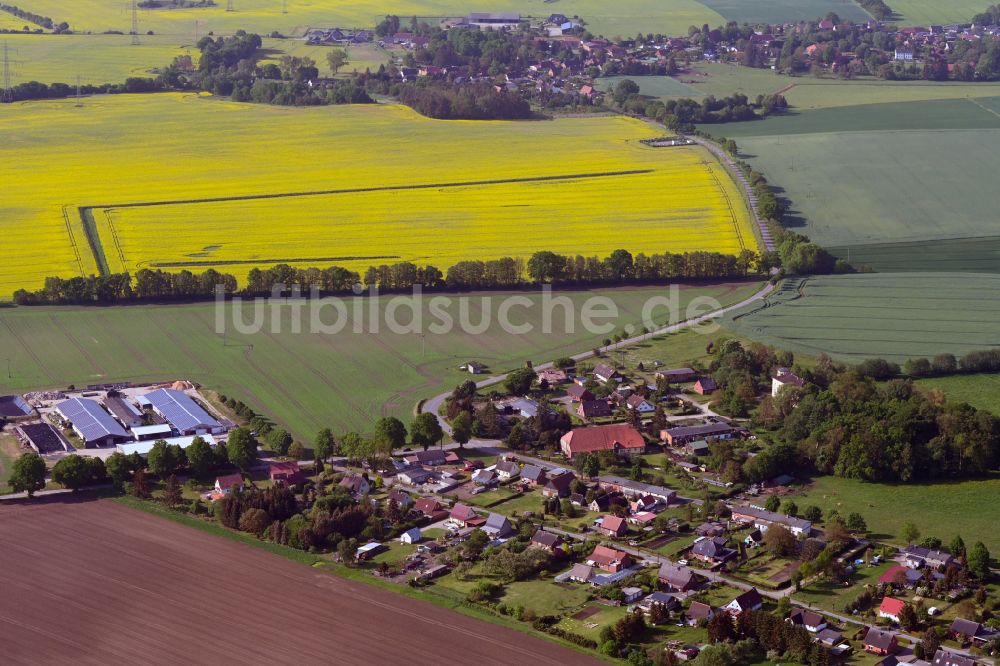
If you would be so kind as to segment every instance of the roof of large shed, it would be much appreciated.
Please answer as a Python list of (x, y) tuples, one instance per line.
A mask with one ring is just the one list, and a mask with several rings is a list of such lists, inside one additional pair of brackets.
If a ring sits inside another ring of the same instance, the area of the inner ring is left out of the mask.
[(62, 402), (57, 405), (59, 412), (74, 425), (85, 441), (94, 441), (110, 435), (126, 438), (130, 437), (119, 423), (94, 400), (74, 397)]
[(154, 407), (158, 411), (175, 427), (179, 430), (187, 430), (201, 426), (210, 427), (219, 427), (221, 424), (201, 407), (189, 396), (183, 392), (172, 389), (160, 389), (149, 393), (145, 396)]

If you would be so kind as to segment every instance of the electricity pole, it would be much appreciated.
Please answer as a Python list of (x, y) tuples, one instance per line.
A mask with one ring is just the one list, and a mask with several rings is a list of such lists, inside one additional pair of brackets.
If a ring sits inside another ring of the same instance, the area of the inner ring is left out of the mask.
[(131, 5), (132, 26), (131, 33), (132, 37), (131, 42), (132, 45), (139, 45), (138, 22), (138, 13), (137, 0), (132, 0)]

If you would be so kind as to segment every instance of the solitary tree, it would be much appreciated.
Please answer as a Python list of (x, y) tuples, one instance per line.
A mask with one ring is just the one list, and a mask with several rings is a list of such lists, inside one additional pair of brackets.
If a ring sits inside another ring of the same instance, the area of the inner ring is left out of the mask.
[(776, 556), (786, 556), (794, 553), (796, 541), (794, 535), (785, 527), (779, 524), (775, 524), (770, 526), (764, 534), (764, 546), (770, 553)]
[(126, 481), (130, 479), (133, 471), (129, 460), (123, 453), (116, 452), (111, 454), (105, 462), (105, 466), (106, 472), (116, 490), (121, 493)]
[(192, 442), (185, 450), (189, 466), (193, 474), (199, 478), (205, 477), (208, 473), (215, 465), (215, 456), (210, 446), (202, 437), (198, 436)]
[(777, 511), (780, 507), (780, 499), (775, 495), (771, 495), (765, 502), (765, 509), (773, 512)]
[(33, 496), (35, 491), (43, 489), (45, 485), (46, 466), (43, 460), (38, 454), (29, 452), (21, 455), (12, 465), (10, 477), (8, 483), (14, 492), (26, 492), (29, 498)]
[(324, 428), (319, 431), (316, 437), (314, 445), (314, 457), (319, 460), (325, 460), (334, 454), (336, 447), (336, 441), (331, 428)]
[(327, 53), (327, 60), (328, 64), (333, 74), (336, 75), (341, 68), (348, 63), (348, 53), (343, 49), (336, 48)]
[(239, 427), (230, 432), (227, 442), (227, 451), (229, 462), (239, 468), (242, 472), (246, 473), (256, 459), (257, 455), (257, 443), (247, 428)]
[(183, 501), (181, 487), (175, 475), (170, 475), (167, 479), (165, 484), (163, 502), (169, 507), (173, 508)]
[(278, 455), (286, 455), (292, 443), (292, 437), (286, 430), (279, 428), (269, 432), (266, 438), (269, 448)]
[(444, 435), (443, 431), (436, 415), (429, 412), (422, 412), (415, 417), (411, 423), (410, 429), (411, 433), (411, 441), (415, 444), (421, 446), (426, 450), (433, 444), (440, 442)]
[(139, 468), (134, 471), (132, 482), (132, 492), (133, 496), (139, 499), (148, 499), (151, 495), (151, 493), (146, 473), (143, 468)]
[(462, 448), (470, 440), (472, 435), (473, 421), (471, 413), (466, 411), (462, 411), (452, 421), (452, 439)]
[(990, 554), (985, 545), (981, 542), (976, 542), (968, 552), (967, 559), (969, 571), (978, 578), (983, 580), (989, 576)]
[(404, 446), (406, 442), (407, 431), (404, 425), (398, 418), (392, 417), (383, 417), (376, 423), (375, 430), (375, 438), (378, 443), (395, 450)]
[(857, 512), (853, 512), (848, 515), (846, 523), (847, 528), (852, 532), (859, 533), (864, 533), (868, 531), (867, 525), (865, 520), (861, 514)]
[[(99, 459), (86, 458), (74, 454), (59, 460), (54, 466), (52, 472), (52, 480), (75, 492), (81, 487), (94, 482), (104, 475), (103, 464)], [(99, 472), (91, 462), (93, 460), (102, 467)]]
[(920, 538), (920, 532), (914, 523), (908, 522), (903, 525), (901, 532), (901, 535), (905, 543), (909, 544), (914, 543)]
[(529, 392), (536, 376), (534, 370), (527, 368), (521, 368), (510, 372), (504, 381), (504, 386), (511, 395), (522, 395)]

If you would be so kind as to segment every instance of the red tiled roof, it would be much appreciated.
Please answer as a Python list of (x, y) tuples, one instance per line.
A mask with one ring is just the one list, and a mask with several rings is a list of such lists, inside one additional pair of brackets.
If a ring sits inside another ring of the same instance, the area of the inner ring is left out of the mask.
[(615, 532), (619, 532), (625, 524), (625, 519), (621, 518), (621, 517), (609, 515), (602, 518), (601, 527), (602, 529)]
[(596, 426), (573, 429), (563, 436), (562, 440), (568, 447), (571, 454), (604, 450), (613, 450), (617, 446), (628, 449), (644, 448), (646, 444), (641, 434), (632, 426), (624, 424), (617, 424), (613, 425)]
[(890, 597), (885, 597), (880, 606), (879, 611), (890, 615), (897, 616), (899, 615), (905, 605), (904, 601)]
[(901, 565), (895, 565), (891, 567), (879, 577), (878, 582), (888, 584), (893, 583), (897, 573), (902, 572), (906, 573), (907, 568)]
[(596, 546), (592, 554), (587, 559), (601, 565), (608, 565), (617, 562), (621, 562), (628, 557), (628, 553), (604, 546)]

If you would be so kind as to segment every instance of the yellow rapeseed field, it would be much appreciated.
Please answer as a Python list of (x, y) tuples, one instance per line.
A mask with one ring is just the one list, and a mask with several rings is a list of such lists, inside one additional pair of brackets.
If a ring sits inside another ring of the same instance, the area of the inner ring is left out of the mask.
[[(130, 270), (159, 263), (259, 261), (314, 258), (388, 256), (446, 267), (460, 259), (529, 254), (538, 249), (601, 255), (617, 248), (649, 252), (701, 249), (731, 252), (754, 244), (750, 221), (735, 185), (701, 148), (649, 148), (638, 141), (661, 133), (648, 123), (621, 117), (595, 117), (525, 122), (430, 121), (401, 106), (290, 108), (233, 103), (205, 96), (167, 94), (87, 98), (79, 108), (73, 100), (22, 103), (0, 107), (0, 170), (5, 188), (0, 203), (0, 229), (5, 259), (0, 271), (0, 294), (7, 298), (16, 288), (38, 288), (46, 275), (70, 276), (97, 271), (77, 209), (90, 206), (109, 270)], [(246, 201), (130, 207), (126, 204), (368, 188), (387, 190)], [(241, 278), (254, 264), (244, 263), (223, 267)], [(572, 175), (624, 172), (642, 173), (564, 179)], [(454, 186), (472, 181), (498, 181), (492, 185)], [(341, 262), (361, 269), (370, 261)]]

